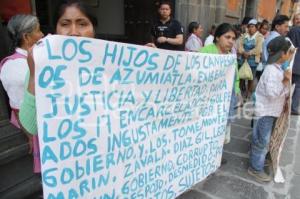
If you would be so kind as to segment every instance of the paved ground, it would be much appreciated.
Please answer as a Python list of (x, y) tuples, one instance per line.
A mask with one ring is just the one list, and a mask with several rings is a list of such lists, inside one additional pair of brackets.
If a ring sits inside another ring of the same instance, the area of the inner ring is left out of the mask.
[(266, 183), (263, 184), (258, 182), (251, 176), (247, 174), (248, 162), (249, 140), (251, 133), (250, 120), (242, 119), (233, 124), (231, 138), (231, 143), (226, 146), (224, 156), (229, 161), (216, 172), (200, 183), (196, 184), (192, 189), (184, 193), (176, 199), (300, 199), (300, 121), (300, 117), (291, 116), (291, 124), (285, 144), (282, 153), (282, 157), (280, 163), (286, 182), (282, 184), (278, 184), (274, 182)]

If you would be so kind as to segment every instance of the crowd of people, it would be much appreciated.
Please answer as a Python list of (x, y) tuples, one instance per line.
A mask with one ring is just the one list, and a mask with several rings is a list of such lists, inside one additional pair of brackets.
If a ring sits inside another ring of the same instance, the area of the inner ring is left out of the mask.
[[(188, 27), (188, 34), (185, 44), (183, 41), (183, 32), (179, 22), (171, 18), (171, 5), (167, 3), (161, 5), (159, 9), (160, 19), (161, 24), (156, 24), (152, 33), (153, 39), (153, 43), (147, 45), (164, 49), (178, 50), (181, 45), (184, 45), (186, 51), (215, 54), (226, 54), (233, 53), (237, 55), (237, 63), (235, 77), (235, 81), (230, 106), (229, 116), (225, 138), (225, 144), (230, 142), (230, 136), (232, 117), (235, 113), (235, 108), (250, 100), (254, 101), (254, 115), (253, 130), (250, 153), (250, 161), (248, 173), (260, 181), (269, 182), (272, 178), (264, 170), (270, 139), (276, 120), (282, 113), (285, 105), (290, 94), (290, 82), (295, 83), (295, 88), (292, 99), (291, 115), (300, 115), (299, 100), (300, 102), (300, 67), (300, 53), (296, 52), (292, 68), (288, 68), (296, 48), (300, 46), (300, 13), (296, 13), (293, 17), (291, 30), (289, 26), (290, 20), (288, 16), (282, 15), (276, 15), (270, 25), (267, 19), (259, 22), (255, 18), (245, 17), (241, 24), (232, 25), (227, 23), (223, 23), (218, 26), (212, 25), (209, 35), (203, 43), (203, 27), (197, 22), (191, 22)], [(245, 67), (252, 71), (250, 75), (242, 75)], [(227, 162), (223, 158), (222, 163)]]
[[(180, 23), (171, 17), (171, 3), (162, 1), (158, 10), (160, 18), (154, 23), (151, 31), (152, 41), (145, 45), (152, 47), (171, 50), (181, 50), (183, 46), (186, 51), (215, 54), (229, 54), (233, 53), (237, 55), (237, 62), (229, 114), (231, 116), (235, 114), (236, 108), (252, 98), (255, 102), (255, 116), (251, 146), (249, 173), (261, 181), (270, 181), (271, 177), (264, 171), (264, 167), (273, 126), (282, 112), (287, 98), (290, 92), (290, 82), (295, 83), (295, 90), (293, 94), (291, 111), (293, 115), (300, 115), (300, 53), (296, 52), (293, 68), (289, 68), (289, 63), (295, 50), (300, 44), (300, 14), (295, 14), (292, 21), (294, 26), (289, 27), (289, 17), (282, 15), (276, 16), (271, 23), (265, 20), (259, 22), (254, 18), (245, 17), (240, 25), (235, 24), (223, 23), (217, 26), (213, 24), (205, 41), (203, 35), (205, 30), (199, 22), (191, 22), (188, 26), (188, 33), (185, 40), (184, 31)], [(10, 106), (12, 110), (11, 123), (27, 132), (34, 153), (34, 172), (40, 172), (39, 152), (36, 117), (34, 64), (32, 56), (32, 48), (35, 43), (44, 36), (40, 29), (39, 21), (37, 17), (30, 15), (16, 15), (10, 19), (7, 26), (12, 42), (11, 55), (1, 60), (0, 68), (0, 79), (8, 95)], [(80, 1), (71, 1), (60, 6), (56, 20), (56, 34), (60, 35), (75, 36), (94, 38), (97, 21)], [(252, 79), (239, 79), (239, 71), (246, 62), (252, 71)], [(226, 131), (225, 144), (230, 142), (230, 136), (232, 117), (229, 117)], [(223, 158), (222, 163), (227, 162)]]

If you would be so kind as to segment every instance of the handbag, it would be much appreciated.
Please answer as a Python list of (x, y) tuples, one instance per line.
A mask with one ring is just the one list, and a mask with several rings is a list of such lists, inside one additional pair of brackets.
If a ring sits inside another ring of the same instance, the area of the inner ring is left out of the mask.
[(240, 79), (249, 80), (253, 80), (253, 74), (251, 69), (247, 61), (248, 60), (245, 60), (238, 72), (239, 76)]

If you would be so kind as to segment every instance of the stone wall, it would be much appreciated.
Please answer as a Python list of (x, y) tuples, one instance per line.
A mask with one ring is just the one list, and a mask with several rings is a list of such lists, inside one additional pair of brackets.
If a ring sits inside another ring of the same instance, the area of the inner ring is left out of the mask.
[(175, 18), (181, 22), (187, 32), (187, 25), (192, 21), (198, 21), (204, 28), (205, 33), (204, 38), (207, 34), (212, 24), (218, 24), (224, 22), (228, 22), (234, 24), (240, 22), (244, 14), (244, 6), (246, 0), (177, 0), (176, 3), (176, 11)]

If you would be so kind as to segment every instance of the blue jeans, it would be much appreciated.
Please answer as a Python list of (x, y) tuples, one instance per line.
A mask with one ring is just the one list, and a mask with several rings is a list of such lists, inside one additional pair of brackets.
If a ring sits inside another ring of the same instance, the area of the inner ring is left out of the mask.
[(250, 167), (256, 171), (263, 171), (265, 159), (267, 153), (269, 149), (270, 138), (272, 133), (273, 127), (277, 118), (276, 117), (268, 116), (263, 116), (265, 117), (260, 117), (259, 119), (254, 121), (254, 122), (251, 147), (250, 156)]
[(292, 77), (292, 81), (295, 85), (295, 90), (292, 97), (292, 105), (291, 110), (292, 112), (300, 114), (300, 103), (299, 105), (300, 101), (300, 75), (295, 75), (295, 73)]

